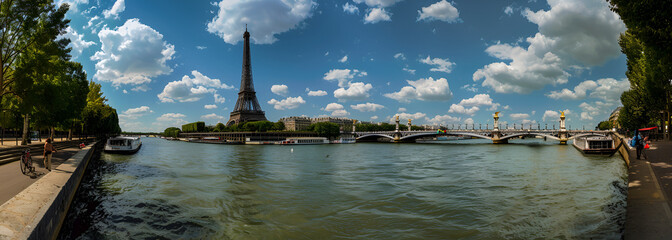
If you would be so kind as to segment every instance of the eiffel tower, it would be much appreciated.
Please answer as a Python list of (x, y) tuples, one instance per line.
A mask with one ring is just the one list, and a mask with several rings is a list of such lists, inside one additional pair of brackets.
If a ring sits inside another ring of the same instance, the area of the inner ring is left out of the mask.
[(231, 113), (227, 126), (231, 126), (235, 124), (253, 121), (266, 121), (265, 113), (262, 110), (257, 100), (252, 78), (250, 54), (250, 50), (249, 39), (250, 35), (246, 28), (244, 35), (244, 48), (242, 69), (241, 84), (239, 94), (235, 107)]

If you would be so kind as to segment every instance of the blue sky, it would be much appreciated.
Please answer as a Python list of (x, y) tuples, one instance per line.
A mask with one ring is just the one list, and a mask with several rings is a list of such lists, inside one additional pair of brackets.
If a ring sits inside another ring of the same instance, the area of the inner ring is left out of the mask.
[(241, 76), (243, 33), (247, 24), (252, 37), (251, 53), (253, 77), (258, 100), (268, 119), (274, 121), (287, 116), (331, 116), (352, 118), (364, 121), (387, 122), (396, 115), (415, 124), (492, 124), (492, 115), (498, 110), (503, 124), (557, 124), (560, 109), (565, 111), (571, 128), (592, 128), (620, 104), (619, 95), (630, 87), (625, 75), (625, 58), (618, 45), (618, 37), (626, 27), (604, 0), (471, 1), (421, 0), (226, 0), (222, 2), (190, 1), (131, 1), (60, 0), (73, 5), (67, 16), (72, 20), (66, 37), (71, 39), (74, 59), (82, 63), (91, 80), (101, 83), (110, 105), (120, 113), (120, 125), (124, 131), (161, 131), (167, 127), (201, 120), (209, 124), (227, 121), (236, 100)]

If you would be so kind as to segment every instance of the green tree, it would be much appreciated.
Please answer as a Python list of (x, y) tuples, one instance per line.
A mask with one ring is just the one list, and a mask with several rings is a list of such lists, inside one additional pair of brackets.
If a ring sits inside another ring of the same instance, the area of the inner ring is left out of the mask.
[(612, 129), (613, 125), (612, 127), (612, 122), (610, 121), (603, 121), (598, 124), (598, 129), (601, 130), (607, 130)]
[(222, 123), (217, 123), (213, 129), (212, 131), (215, 132), (225, 132), (230, 130), (226, 127), (226, 125)]
[(628, 70), (626, 74), (630, 80), (632, 89), (621, 96), (621, 100), (624, 106), (619, 115), (619, 121), (622, 127), (631, 129), (654, 123), (660, 117), (658, 112), (663, 110), (669, 113), (671, 109), (671, 105), (672, 55), (672, 21), (669, 20), (672, 15), (672, 2), (667, 0), (661, 1), (648, 0), (644, 1), (618, 0), (606, 0), (611, 4), (612, 10), (618, 14), (628, 28), (625, 34), (621, 36), (621, 46), (628, 59)]
[(179, 128), (175, 127), (170, 127), (165, 129), (163, 135), (166, 137), (173, 137), (177, 138), (178, 137), (180, 132), (181, 132)]
[(333, 139), (339, 136), (340, 134), (340, 127), (338, 124), (329, 122), (320, 122), (312, 124), (311, 124), (308, 129), (310, 131), (316, 132), (320, 137), (325, 137), (329, 139)]
[(100, 84), (90, 81), (89, 84), (89, 91), (87, 95), (87, 104), (82, 113), (82, 122), (87, 133), (99, 135), (112, 134), (122, 133), (118, 123), (119, 119), (115, 109), (106, 104), (107, 99), (103, 95)]
[(8, 94), (14, 94), (16, 90), (12, 86), (16, 80), (14, 73), (18, 59), (25, 55), (31, 49), (42, 46), (47, 42), (44, 40), (53, 40), (65, 30), (69, 21), (64, 19), (64, 15), (68, 8), (67, 3), (56, 9), (53, 0), (7, 0), (5, 1), (0, 1), (0, 30), (1, 34), (0, 39), (0, 98)]

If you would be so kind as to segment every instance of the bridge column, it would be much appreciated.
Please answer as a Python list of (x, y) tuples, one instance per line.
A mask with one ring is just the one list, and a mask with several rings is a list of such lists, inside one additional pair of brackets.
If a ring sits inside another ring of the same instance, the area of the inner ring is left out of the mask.
[(408, 131), (412, 131), (411, 128), (411, 119), (408, 119)]
[(499, 119), (498, 114), (500, 112), (496, 112), (494, 116), (494, 123), (493, 130), (491, 136), (492, 140), (494, 144), (499, 144), (508, 143), (508, 139), (500, 139), (502, 136), (499, 130), (499, 126), (498, 119)]
[(357, 120), (353, 119), (352, 131), (353, 133), (356, 132), (356, 124)]
[(393, 137), (394, 142), (400, 142), (402, 135), (399, 129), (399, 125), (400, 119), (399, 121), (399, 117), (397, 114), (395, 121), (395, 131)]
[(560, 127), (558, 135), (558, 138), (560, 138), (560, 144), (565, 145), (567, 144), (568, 138), (568, 133), (566, 128), (565, 127), (565, 118), (564, 113), (565, 112), (561, 111), (560, 122)]

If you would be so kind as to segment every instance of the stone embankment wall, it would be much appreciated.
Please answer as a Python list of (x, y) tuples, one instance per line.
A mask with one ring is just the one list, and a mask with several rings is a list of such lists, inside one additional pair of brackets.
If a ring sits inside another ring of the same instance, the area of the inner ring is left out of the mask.
[(612, 133), (612, 137), (614, 141), (615, 146), (617, 147), (617, 151), (620, 153), (628, 167), (630, 166), (630, 152), (631, 148), (628, 143), (628, 139), (621, 135), (617, 133)]
[(0, 207), (0, 239), (54, 239), (57, 235), (66, 215), (70, 205), (94, 151), (99, 151), (95, 143), (87, 146), (58, 167), (41, 178), (26, 189), (15, 196)]

